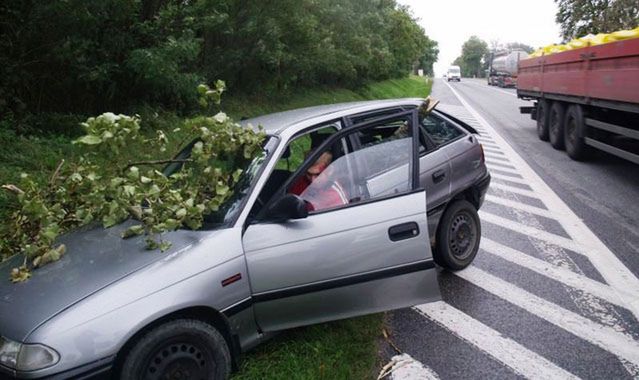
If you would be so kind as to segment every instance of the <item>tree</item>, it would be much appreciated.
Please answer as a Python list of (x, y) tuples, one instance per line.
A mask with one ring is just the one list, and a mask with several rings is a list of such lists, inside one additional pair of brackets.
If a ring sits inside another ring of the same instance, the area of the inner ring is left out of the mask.
[(558, 5), (558, 10), (556, 16), (556, 22), (560, 24), (562, 36), (565, 41), (588, 34), (609, 33), (617, 30), (635, 28), (639, 23), (639, 2), (636, 0), (554, 0)]
[(437, 41), (432, 40), (426, 36), (426, 43), (422, 46), (423, 54), (419, 57), (418, 64), (418, 68), (423, 69), (425, 74), (430, 76), (434, 76), (433, 66), (437, 59), (439, 52), (438, 44)]
[(462, 55), (453, 62), (461, 67), (462, 75), (468, 77), (484, 77), (484, 72), (483, 65), (485, 56), (488, 52), (488, 47), (487, 43), (476, 36), (472, 36), (462, 45)]
[(505, 46), (507, 50), (522, 50), (529, 54), (533, 52), (535, 49), (531, 46), (523, 43), (517, 42), (511, 42), (506, 44), (506, 46)]

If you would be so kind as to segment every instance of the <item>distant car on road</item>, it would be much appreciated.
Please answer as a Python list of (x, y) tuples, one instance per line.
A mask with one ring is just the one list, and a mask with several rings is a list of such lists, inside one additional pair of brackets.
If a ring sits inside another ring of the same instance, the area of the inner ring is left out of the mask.
[[(440, 298), (434, 263), (456, 271), (469, 265), (478, 251), (481, 231), (478, 213), (490, 180), (480, 146), (471, 127), (438, 110), (420, 116), (421, 99), (402, 99), (321, 106), (284, 112), (244, 121), (244, 125), (262, 125), (267, 135), (262, 153), (249, 164), (231, 197), (207, 218), (203, 230), (177, 230), (164, 237), (174, 244), (167, 252), (146, 251), (143, 237), (121, 240), (120, 235), (133, 221), (108, 229), (96, 228), (73, 232), (60, 238), (68, 247), (65, 257), (34, 272), (32, 278), (21, 284), (0, 283), (0, 376), (18, 378), (114, 376), (123, 379), (226, 379), (233, 362), (244, 352), (279, 330), (419, 304)], [(9, 279), (9, 271), (23, 260), (15, 257), (0, 265), (0, 278)], [(291, 187), (304, 177), (308, 184), (299, 195), (292, 194)], [(321, 173), (309, 171), (324, 156)], [(177, 157), (188, 157), (189, 146)], [(179, 170), (179, 163), (165, 170)]]
[(448, 69), (447, 74), (446, 74), (448, 82), (452, 80), (457, 81), (461, 81), (461, 74), (460, 67), (458, 66), (450, 66)]

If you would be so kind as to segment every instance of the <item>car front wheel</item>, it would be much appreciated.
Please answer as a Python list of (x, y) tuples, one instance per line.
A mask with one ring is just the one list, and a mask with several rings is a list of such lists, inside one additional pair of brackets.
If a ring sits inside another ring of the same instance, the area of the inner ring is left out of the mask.
[(434, 257), (436, 263), (450, 270), (460, 270), (465, 268), (471, 264), (476, 255), (479, 248), (481, 233), (481, 227), (479, 217), (476, 209), (470, 202), (463, 200), (458, 200), (449, 205), (442, 217), (437, 232), (437, 239)]
[(195, 379), (200, 380), (225, 379), (229, 377), (231, 366), (231, 359), (229, 350), (225, 340), (215, 328), (202, 321), (189, 319), (178, 319), (163, 324), (149, 331), (137, 341), (128, 354), (122, 366), (120, 378), (125, 380), (142, 379), (154, 380), (159, 379)]

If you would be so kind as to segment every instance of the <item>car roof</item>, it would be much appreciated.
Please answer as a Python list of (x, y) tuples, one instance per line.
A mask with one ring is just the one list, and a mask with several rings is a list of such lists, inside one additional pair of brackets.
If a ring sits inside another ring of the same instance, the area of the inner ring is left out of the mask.
[(405, 98), (398, 99), (363, 101), (324, 105), (302, 108), (270, 114), (244, 120), (240, 122), (244, 126), (252, 125), (254, 127), (261, 126), (267, 134), (275, 135), (280, 133), (290, 127), (310, 119), (322, 118), (328, 120), (335, 118), (342, 117), (346, 114), (354, 114), (379, 109), (410, 105), (416, 105), (424, 100), (421, 98)]

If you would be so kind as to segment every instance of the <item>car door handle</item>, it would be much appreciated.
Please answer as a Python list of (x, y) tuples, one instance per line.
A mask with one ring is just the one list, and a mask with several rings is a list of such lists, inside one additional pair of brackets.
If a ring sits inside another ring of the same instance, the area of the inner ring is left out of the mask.
[(437, 170), (432, 174), (432, 178), (435, 184), (436, 183), (440, 182), (445, 179), (446, 174), (445, 170)]
[(411, 238), (419, 235), (419, 225), (415, 222), (409, 222), (401, 224), (390, 227), (388, 231), (389, 237), (391, 241), (397, 241)]

